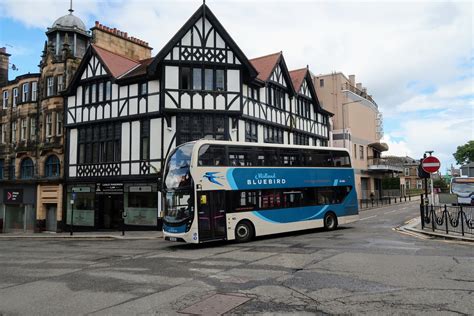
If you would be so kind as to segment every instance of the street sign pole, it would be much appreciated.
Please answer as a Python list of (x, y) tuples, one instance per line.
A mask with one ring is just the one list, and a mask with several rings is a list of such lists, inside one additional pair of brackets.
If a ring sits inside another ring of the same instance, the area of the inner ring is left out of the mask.
[[(424, 178), (425, 194), (425, 200), (428, 201), (428, 181), (426, 177)], [(424, 153), (423, 157), (423, 161), (426, 157), (426, 153)]]
[(431, 197), (432, 205), (436, 204), (435, 203), (434, 198), (434, 193), (433, 178), (431, 172), (430, 174), (430, 181)]
[(74, 191), (72, 194), (72, 197), (70, 201), (71, 207), (71, 217), (70, 232), (70, 236), (73, 236), (73, 228), (74, 208), (74, 203), (76, 198), (76, 194)]
[(74, 202), (75, 201), (71, 200), (71, 217), (70, 232), (70, 236), (73, 236), (73, 226), (74, 210)]
[[(432, 174), (438, 171), (441, 165), (439, 159), (434, 156), (431, 155), (433, 151), (429, 151), (430, 156), (426, 157), (426, 153), (424, 154), (424, 158), (421, 165), (423, 170), (428, 173), (430, 174), (430, 180), (431, 198), (431, 202), (433, 206), (434, 204), (434, 196), (433, 179)], [(426, 199), (427, 197), (427, 187), (425, 193)], [(427, 182), (425, 182), (425, 185), (427, 185)]]

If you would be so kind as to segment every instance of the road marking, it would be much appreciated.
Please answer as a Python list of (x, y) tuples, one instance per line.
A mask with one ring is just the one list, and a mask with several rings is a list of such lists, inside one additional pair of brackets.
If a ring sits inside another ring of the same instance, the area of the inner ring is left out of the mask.
[(375, 217), (377, 217), (377, 215), (372, 215), (374, 216), (370, 216), (365, 218), (360, 219), (360, 220), (364, 220), (369, 219)]

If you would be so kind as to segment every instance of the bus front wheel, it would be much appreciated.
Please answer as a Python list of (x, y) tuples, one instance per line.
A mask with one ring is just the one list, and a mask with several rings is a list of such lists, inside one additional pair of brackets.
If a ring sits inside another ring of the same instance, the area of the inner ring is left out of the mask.
[(235, 237), (238, 243), (239, 242), (246, 242), (250, 241), (253, 237), (254, 233), (254, 231), (253, 227), (251, 223), (247, 221), (242, 221), (237, 224), (237, 225), (235, 229)]
[(336, 215), (332, 212), (327, 212), (324, 218), (324, 228), (329, 231), (335, 230), (337, 227), (337, 219)]

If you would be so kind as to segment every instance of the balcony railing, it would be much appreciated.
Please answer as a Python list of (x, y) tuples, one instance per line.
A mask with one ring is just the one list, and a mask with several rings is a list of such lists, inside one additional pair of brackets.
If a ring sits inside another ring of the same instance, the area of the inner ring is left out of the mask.
[(369, 158), (368, 161), (368, 170), (371, 171), (382, 171), (403, 172), (404, 170), (403, 166), (399, 166), (401, 165), (395, 163), (389, 159), (383, 158)]
[(371, 102), (378, 108), (378, 106), (377, 104), (372, 97), (365, 92), (355, 87), (348, 83), (344, 83), (343, 86), (343, 90), (348, 90), (360, 96), (361, 97), (366, 99)]

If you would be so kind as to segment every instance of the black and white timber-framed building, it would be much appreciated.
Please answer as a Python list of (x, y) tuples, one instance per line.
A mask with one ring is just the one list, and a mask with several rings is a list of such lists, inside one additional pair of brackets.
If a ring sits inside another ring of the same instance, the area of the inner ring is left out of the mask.
[(65, 199), (68, 203), (66, 214), (69, 223), (74, 206), (74, 224), (87, 229), (119, 228), (122, 220), (122, 210), (127, 214), (124, 220), (128, 227), (157, 229), (160, 225), (161, 198), (158, 177), (167, 154), (177, 145), (202, 137), (243, 142), (269, 142), (287, 144), (303, 144), (311, 146), (327, 146), (329, 138), (329, 117), (333, 115), (320, 107), (308, 68), (288, 72), (282, 53), (249, 60), (207, 6), (203, 4), (154, 58), (134, 60), (91, 43), (66, 94), (65, 124), (67, 136), (66, 181)]

